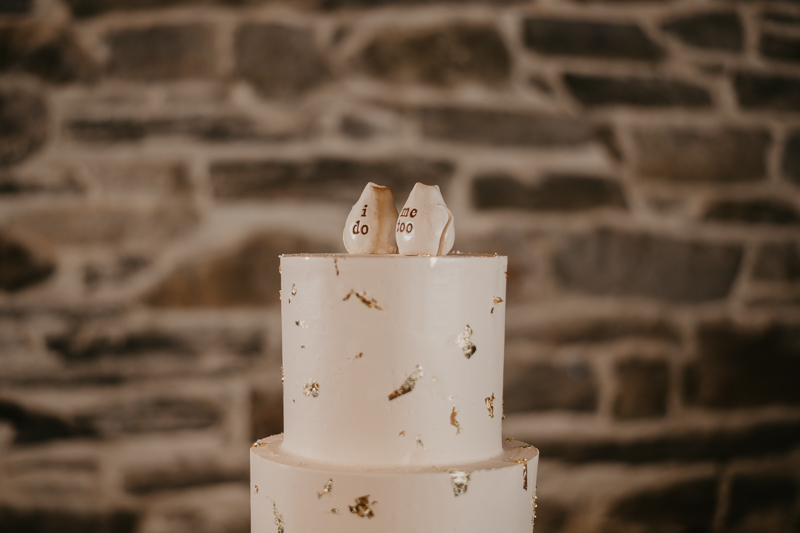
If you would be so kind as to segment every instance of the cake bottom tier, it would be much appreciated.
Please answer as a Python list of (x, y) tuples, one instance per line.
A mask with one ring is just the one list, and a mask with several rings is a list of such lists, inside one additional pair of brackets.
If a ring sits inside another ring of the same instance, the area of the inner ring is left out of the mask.
[(282, 452), (283, 435), (260, 439), (251, 449), (251, 531), (261, 533), (410, 533), (484, 533), (491, 531), (506, 533), (530, 533), (533, 525), (538, 449), (514, 440), (505, 442), (503, 454), (484, 461), (446, 468), (434, 466), (384, 469), (356, 469), (310, 461)]

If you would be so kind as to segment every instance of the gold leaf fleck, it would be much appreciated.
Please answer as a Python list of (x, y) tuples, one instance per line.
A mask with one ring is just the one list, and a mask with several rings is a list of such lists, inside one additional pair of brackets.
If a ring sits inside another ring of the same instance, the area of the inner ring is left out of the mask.
[(523, 458), (515, 459), (515, 463), (523, 465), (523, 489), (527, 491), (528, 489), (528, 470), (527, 459)]
[(422, 448), (425, 449), (426, 449), (421, 437), (417, 437), (416, 440), (417, 445)]
[(332, 508), (330, 513), (337, 514), (340, 512), (338, 508)]
[(258, 493), (259, 492), (259, 488), (256, 484), (254, 487), (255, 493)]
[(508, 272), (506, 271), (504, 272), (505, 278), (506, 279), (508, 279)]
[(282, 266), (283, 265), (279, 264), (279, 274), (282, 274)]
[[(334, 264), (336, 272), (336, 275), (339, 276), (338, 261), (338, 257), (334, 257)], [(338, 513), (338, 510), (337, 511)]]
[(282, 385), (285, 385), (285, 370), (284, 366), (281, 366), (281, 376), (282, 374), (281, 381)]
[(351, 513), (356, 514), (361, 517), (373, 518), (375, 515), (369, 503), (369, 495), (355, 498), (356, 505), (349, 507)]
[(448, 470), (451, 480), (454, 496), (458, 496), (466, 493), (467, 491), (470, 480), (471, 472), (462, 470)]
[(283, 518), (282, 514), (278, 512), (277, 508), (275, 503), (273, 501), (273, 507), (274, 521), (277, 526), (277, 533), (284, 533), (284, 525)]
[(513, 442), (511, 441), (516, 440), (512, 437), (509, 437), (504, 439), (505, 442)]
[(451, 413), (450, 418), (450, 424), (455, 427), (456, 427), (457, 431), (456, 434), (460, 434), (461, 430), (460, 424), (459, 423), (456, 418), (458, 412), (455, 406), (454, 406)]
[(414, 370), (400, 387), (391, 393), (390, 393), (388, 397), (390, 401), (409, 392), (414, 388), (417, 381), (424, 376), (422, 366), (417, 365), (415, 370)]
[(400, 436), (405, 436), (405, 432), (406, 433), (404, 429), (403, 431), (402, 431), (397, 435)]
[(318, 397), (319, 393), (320, 386), (318, 382), (312, 379), (311, 379), (303, 386), (303, 393), (305, 396)]
[(504, 408), (504, 398), (501, 402), (501, 419), (503, 420), (505, 419)]
[(251, 447), (254, 448), (255, 448), (267, 445), (267, 439), (265, 438), (261, 439), (259, 439), (254, 443), (253, 443)]
[(279, 301), (282, 301), (282, 292), (283, 291), (279, 290)]
[(365, 291), (362, 295), (354, 290), (356, 289), (352, 289), (343, 299), (343, 301), (347, 301), (353, 294), (364, 304), (368, 307), (380, 310), (383, 310), (374, 298), (368, 298)]
[[(298, 293), (297, 292), (296, 284), (293, 283), (291, 292), (292, 296), (294, 296)], [(498, 298), (495, 298), (495, 302), (497, 299)]]
[(494, 297), (493, 301), (496, 306), (503, 302), (503, 299), (499, 297)]
[(531, 518), (532, 532), (535, 527), (536, 511), (536, 510), (538, 506), (537, 501), (537, 488), (535, 485), (534, 493), (532, 499), (532, 520)]
[(486, 397), (485, 400), (486, 405), (490, 418), (494, 418), (494, 414), (493, 410), (494, 410), (493, 404), (495, 397), (493, 393), (492, 393), (490, 397)]
[(476, 346), (472, 343), (471, 338), (473, 332), (469, 325), (466, 325), (463, 331), (460, 333), (455, 341), (455, 345), (456, 344), (461, 348), (464, 355), (468, 360), (476, 351)]
[(331, 493), (333, 488), (333, 480), (329, 479), (326, 483), (322, 491), (318, 493), (318, 498), (320, 498), (321, 499), (323, 495)]
[(298, 327), (302, 329), (306, 329), (308, 327), (305, 321), (300, 320), (295, 322)]

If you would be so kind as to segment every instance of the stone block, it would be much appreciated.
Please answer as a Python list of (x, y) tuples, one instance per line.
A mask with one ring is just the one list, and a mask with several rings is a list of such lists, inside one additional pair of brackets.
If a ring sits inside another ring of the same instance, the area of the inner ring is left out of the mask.
[(794, 77), (761, 73), (741, 71), (736, 74), (734, 80), (734, 87), (740, 107), (746, 110), (779, 111), (800, 111), (800, 77)]
[(525, 19), (523, 27), (523, 36), (525, 47), (542, 54), (560, 56), (570, 56), (603, 59), (612, 59), (642, 61), (659, 61), (665, 57), (665, 51), (646, 34), (640, 26), (631, 23), (576, 20), (555, 18), (538, 17)]
[(0, 400), (0, 421), (7, 421), (12, 425), (14, 432), (14, 442), (18, 444), (31, 444), (66, 438), (89, 437), (95, 434), (91, 428), (82, 426), (64, 417), (26, 406), (10, 400)]
[(722, 200), (711, 202), (706, 208), (703, 215), (703, 219), (713, 221), (727, 223), (771, 225), (783, 226), (800, 224), (800, 214), (794, 204), (778, 199), (757, 198), (742, 200)]
[(640, 296), (675, 302), (697, 302), (726, 298), (739, 271), (743, 251), (740, 246), (699, 241), (685, 241), (654, 235), (602, 228), (588, 234), (578, 234), (565, 237), (557, 248), (554, 259), (555, 274), (564, 288), (596, 295), (623, 297)]
[(0, 13), (7, 14), (24, 14), (30, 12), (34, 4), (34, 0), (5, 0), (0, 6)]
[(615, 418), (623, 420), (663, 417), (667, 411), (667, 398), (669, 387), (669, 369), (666, 363), (662, 361), (652, 361), (634, 359), (619, 362), (614, 368), (617, 380), (617, 389), (613, 406)]
[(521, 338), (551, 344), (567, 345), (576, 344), (598, 344), (630, 339), (648, 340), (673, 344), (681, 344), (681, 335), (675, 324), (658, 318), (651, 318), (639, 316), (596, 316), (578, 317), (570, 316), (569, 318), (549, 320), (542, 324), (532, 325), (523, 331), (513, 331), (508, 334), (509, 339)]
[(623, 106), (647, 108), (662, 107), (708, 108), (712, 106), (711, 95), (705, 88), (683, 81), (659, 77), (626, 77), (576, 74), (567, 74), (563, 77), (565, 84), (583, 106), (592, 107)]
[(125, 254), (106, 262), (93, 262), (84, 266), (83, 273), (83, 281), (85, 286), (91, 290), (96, 289), (102, 286), (119, 284), (124, 282), (146, 269), (151, 263), (150, 259), (142, 256)]
[(800, 130), (790, 131), (783, 151), (782, 170), (785, 177), (791, 182), (800, 186)]
[(584, 361), (568, 364), (536, 363), (524, 363), (511, 359), (506, 362), (504, 390), (504, 404), (506, 413), (519, 412), (560, 410), (565, 411), (592, 412), (597, 408), (598, 385), (594, 373)]
[(792, 531), (793, 511), (797, 497), (798, 491), (797, 481), (793, 476), (783, 473), (763, 472), (765, 473), (744, 473), (734, 476), (731, 482), (725, 525), (729, 527), (743, 527), (747, 530), (767, 528), (773, 531)]
[(616, 502), (609, 511), (609, 515), (613, 520), (628, 523), (638, 524), (643, 526), (657, 524), (662, 531), (711, 532), (718, 498), (718, 482), (716, 478), (711, 477), (673, 482), (660, 487), (642, 489)]
[(800, 325), (777, 323), (761, 327), (740, 325), (727, 321), (702, 324), (698, 329), (696, 359), (686, 367), (684, 378), (684, 399), (690, 405), (716, 410), (756, 407), (771, 405), (800, 405), (800, 389), (797, 385), (797, 377), (800, 373)]
[(300, 237), (283, 233), (266, 233), (256, 235), (232, 248), (210, 257), (201, 258), (197, 262), (184, 264), (166, 278), (145, 296), (145, 302), (154, 307), (181, 308), (213, 307), (222, 308), (241, 306), (257, 307), (277, 305), (279, 301), (280, 279), (278, 270), (280, 254), (299, 253), (330, 252), (330, 245), (312, 242)]
[(572, 175), (547, 175), (535, 184), (526, 184), (506, 174), (499, 173), (476, 175), (472, 187), (473, 205), (478, 209), (514, 209), (540, 212), (561, 211), (565, 212), (589, 210), (601, 208), (626, 209), (625, 195), (621, 184), (617, 181), (600, 177)]
[(419, 109), (416, 113), (421, 125), (422, 134), (428, 138), (451, 142), (510, 148), (572, 146), (587, 144), (595, 138), (592, 129), (584, 120), (564, 115), (505, 111), (482, 108), (427, 107)]
[(52, 258), (47, 255), (28, 246), (21, 242), (0, 234), (0, 290), (8, 292), (15, 292), (38, 284), (49, 278), (56, 269), (56, 264)]
[(142, 10), (174, 7), (174, 6), (209, 3), (207, 0), (65, 0), (74, 16), (81, 18), (94, 16), (108, 12)]
[(0, 88), (0, 167), (14, 164), (24, 160), (36, 152), (44, 145), (47, 135), (49, 116), (47, 104), (43, 97), (39, 92), (23, 86), (3, 84)]
[(0, 508), (0, 530), (5, 532), (48, 533), (55, 531), (90, 533), (135, 533), (139, 522), (139, 514), (130, 510), (113, 510), (107, 511), (80, 509), (66, 509), (27, 507), (16, 507), (6, 504)]
[(202, 24), (188, 24), (184, 25), (161, 25), (143, 28), (132, 28), (115, 30), (106, 35), (106, 41), (109, 49), (108, 72), (113, 76), (126, 79), (143, 80), (163, 80), (189, 78), (205, 78), (213, 76), (216, 68), (214, 34), (210, 27)]
[(396, 6), (399, 7), (408, 7), (432, 4), (471, 4), (495, 6), (501, 7), (507, 5), (522, 3), (528, 0), (467, 0), (466, 2), (463, 0), (318, 0), (320, 7), (326, 10), (332, 10), (345, 8), (375, 8)]
[(28, 20), (23, 23), (0, 27), (0, 72), (24, 72), (38, 76), (47, 81), (57, 83), (76, 81), (89, 81), (95, 78), (98, 70), (97, 66), (72, 32), (67, 29), (34, 20)]
[(251, 438), (254, 442), (259, 439), (278, 434), (283, 432), (284, 428), (283, 409), (283, 395), (282, 390), (256, 389), (251, 392), (251, 418), (250, 422), (251, 432)]
[(323, 55), (317, 47), (313, 30), (276, 24), (263, 24), (249, 23), (237, 29), (235, 37), (236, 69), (237, 75), (252, 83), (263, 95), (270, 97), (288, 97), (295, 96), (315, 88), (330, 78), (330, 70)]
[(732, 51), (736, 52), (742, 50), (744, 39), (744, 31), (741, 21), (735, 11), (713, 11), (715, 12), (696, 13), (672, 19), (662, 24), (661, 28), (667, 32), (673, 34), (686, 43), (699, 48)]
[(800, 38), (768, 33), (762, 33), (759, 43), (759, 50), (762, 56), (773, 60), (800, 63)]
[(439, 86), (448, 86), (463, 82), (477, 82), (490, 85), (508, 83), (511, 67), (511, 59), (500, 35), (494, 27), (486, 25), (471, 25), (457, 24), (405, 33), (395, 32), (383, 32), (365, 47), (361, 57), (364, 70), (372, 76), (394, 83), (418, 83)]
[(769, 243), (761, 245), (758, 250), (753, 271), (753, 278), (760, 281), (789, 282), (800, 280), (800, 251), (797, 244), (793, 242), (785, 242), (781, 243)]
[(257, 198), (275, 200), (288, 198), (303, 199), (322, 199), (351, 203), (353, 198), (357, 198), (367, 181), (377, 180), (380, 184), (391, 188), (396, 198), (403, 198), (407, 196), (417, 181), (432, 185), (439, 185), (445, 194), (455, 166), (448, 161), (412, 157), (371, 160), (332, 158), (325, 157), (307, 161), (219, 161), (211, 163), (210, 174), (213, 193), (216, 198), (224, 200), (246, 199), (251, 200)]
[(748, 182), (765, 180), (767, 174), (766, 161), (772, 138), (767, 130), (726, 128), (711, 130), (690, 128), (640, 129), (633, 130), (632, 137), (635, 148), (635, 172), (643, 178), (650, 178), (682, 183), (712, 182), (717, 183)]
[(773, 23), (792, 25), (800, 24), (800, 14), (772, 9), (767, 8), (761, 11), (760, 17), (762, 21)]
[(203, 457), (182, 457), (178, 459), (172, 459), (167, 463), (147, 465), (140, 465), (129, 469), (123, 473), (123, 487), (129, 493), (137, 495), (145, 495), (165, 491), (176, 491), (201, 486), (235, 482), (247, 483), (249, 479), (249, 472), (246, 465), (227, 464), (222, 458), (213, 456)]

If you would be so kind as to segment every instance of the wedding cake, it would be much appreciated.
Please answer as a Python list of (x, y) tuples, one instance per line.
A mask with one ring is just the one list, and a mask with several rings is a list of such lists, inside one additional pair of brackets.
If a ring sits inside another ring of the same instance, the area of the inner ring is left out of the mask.
[[(433, 255), (359, 254), (302, 254), (281, 256), (281, 296), (285, 433), (256, 441), (251, 450), (251, 524), (253, 532), (302, 533), (443, 533), (528, 532), (533, 524), (538, 451), (533, 446), (502, 437), (502, 386), (507, 258), (493, 255), (434, 255), (451, 247), (452, 213), (441, 211), (444, 222)], [(363, 216), (357, 230), (360, 237), (373, 230), (373, 246), (386, 246), (378, 234), (379, 218), (395, 217), (389, 226), (402, 250), (400, 224), (421, 235), (432, 226), (441, 226), (435, 216), (427, 217), (422, 199), (408, 201), (422, 207), (403, 209), (398, 218), (393, 202), (381, 212), (367, 201), (354, 205)], [(354, 231), (350, 218), (344, 233)]]

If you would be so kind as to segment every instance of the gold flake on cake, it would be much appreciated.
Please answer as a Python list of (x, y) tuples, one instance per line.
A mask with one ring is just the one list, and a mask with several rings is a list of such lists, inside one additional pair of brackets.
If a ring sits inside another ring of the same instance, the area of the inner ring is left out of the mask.
[(251, 447), (253, 448), (257, 448), (263, 446), (265, 446), (267, 443), (267, 439), (265, 438), (261, 438), (263, 439), (258, 439), (257, 441), (253, 443)]
[(397, 435), (400, 436), (405, 436), (405, 432), (406, 433), (404, 429), (403, 431), (402, 431)]
[(356, 355), (350, 358), (351, 361), (354, 361), (355, 359), (359, 359), (363, 357), (363, 352), (361, 352)]
[(456, 427), (456, 434), (460, 434), (461, 431), (461, 427), (459, 423), (456, 418), (458, 412), (455, 406), (454, 406), (451, 413), (450, 418), (450, 424), (455, 427)]
[(338, 275), (339, 277), (338, 261), (338, 257), (334, 257), (334, 264), (337, 277)]
[(320, 386), (318, 382), (312, 379), (311, 379), (303, 386), (303, 395), (313, 397), (315, 398), (319, 396), (319, 392)]
[(486, 407), (490, 418), (494, 418), (494, 408), (493, 404), (495, 397), (493, 393), (492, 393), (490, 397), (486, 397), (485, 400)]
[(375, 516), (370, 504), (369, 499), (369, 495), (364, 495), (366, 496), (359, 497), (355, 499), (355, 505), (349, 507), (351, 513), (356, 514), (361, 517), (371, 518)]
[(532, 531), (533, 531), (535, 527), (536, 511), (538, 506), (537, 499), (537, 486), (535, 486), (534, 493), (532, 499), (532, 520), (531, 518)]
[(476, 351), (476, 346), (472, 343), (471, 338), (473, 332), (469, 325), (466, 325), (464, 329), (458, 336), (455, 341), (455, 344), (461, 348), (464, 355), (466, 357), (469, 359)]
[(254, 492), (257, 493), (259, 492), (259, 487), (256, 485), (254, 485)]
[(469, 485), (471, 473), (470, 471), (450, 469), (446, 471), (449, 473), (453, 490), (454, 496), (458, 496), (466, 493)]
[(285, 385), (285, 367), (283, 366), (281, 366), (281, 382), (282, 386)]
[(523, 465), (523, 489), (527, 491), (528, 489), (528, 464), (527, 466), (528, 460), (525, 458), (519, 458), (514, 461), (515, 463)]
[(323, 495), (331, 493), (333, 488), (333, 480), (329, 479), (326, 483), (322, 491), (318, 492), (318, 498), (321, 499)]
[(504, 407), (504, 398), (501, 402), (501, 419), (505, 420)]
[(526, 444), (522, 445), (518, 445), (514, 447), (517, 449), (530, 449), (534, 448), (534, 446), (529, 444)]
[(274, 521), (277, 526), (277, 533), (284, 533), (284, 528), (283, 515), (278, 512), (275, 502), (273, 502), (273, 507)]
[(302, 329), (306, 329), (308, 327), (305, 321), (299, 320), (301, 321), (295, 321), (295, 323), (298, 327)]
[(388, 397), (390, 401), (409, 392), (414, 388), (417, 381), (423, 377), (423, 368), (419, 365), (417, 365), (415, 370), (408, 377), (400, 387), (391, 393), (390, 393)]
[(380, 310), (383, 310), (374, 298), (368, 298), (366, 291), (362, 294), (358, 293), (355, 289), (351, 289), (351, 290), (343, 299), (343, 301), (347, 301), (353, 294), (364, 304), (368, 307)]
[(503, 299), (499, 297), (494, 297), (493, 302), (495, 306), (496, 306), (503, 302)]
[(297, 289), (295, 283), (294, 285), (293, 283), (291, 292), (291, 296), (292, 297), (288, 298), (288, 303), (291, 303), (292, 299), (297, 293)]
[(416, 440), (417, 445), (422, 448), (425, 449), (426, 449), (421, 437), (417, 437)]
[(338, 508), (332, 508), (330, 513), (337, 514), (340, 512)]
[(515, 440), (513, 437), (508, 437), (504, 439), (504, 442), (511, 442)]

